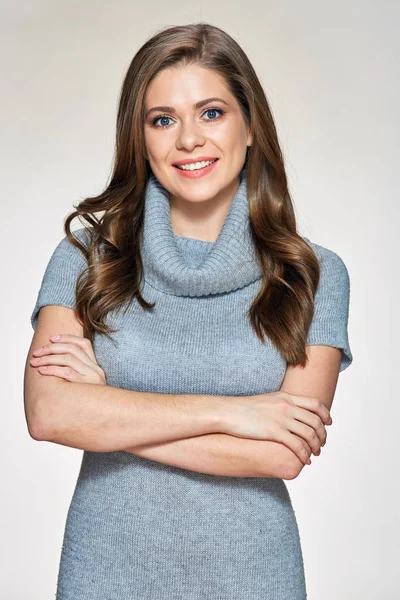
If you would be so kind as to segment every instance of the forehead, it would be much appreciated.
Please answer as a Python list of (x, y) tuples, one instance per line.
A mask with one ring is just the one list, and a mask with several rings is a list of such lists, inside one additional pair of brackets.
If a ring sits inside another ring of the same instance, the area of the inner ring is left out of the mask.
[(159, 73), (148, 86), (145, 96), (146, 109), (158, 103), (169, 104), (177, 107), (188, 105), (192, 106), (194, 103), (207, 97), (212, 97), (219, 96), (228, 101), (232, 101), (233, 97), (229, 90), (223, 77), (213, 70), (203, 68), (197, 65), (188, 65), (183, 67), (169, 68), (165, 69)]

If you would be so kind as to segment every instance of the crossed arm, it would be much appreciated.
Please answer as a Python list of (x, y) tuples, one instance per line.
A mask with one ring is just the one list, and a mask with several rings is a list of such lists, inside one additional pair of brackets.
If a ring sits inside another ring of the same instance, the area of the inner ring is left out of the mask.
[[(286, 479), (293, 479), (300, 473), (304, 465), (291, 450), (279, 442), (245, 439), (221, 433), (214, 433), (162, 443), (125, 448), (125, 451), (158, 462), (202, 473), (238, 477), (276, 477)], [(306, 347), (308, 360), (306, 367), (288, 367), (280, 390), (290, 393), (318, 398), (330, 411), (338, 380), (341, 351), (331, 346), (315, 345)]]
[[(298, 475), (304, 465), (294, 453), (282, 443), (276, 442), (241, 438), (223, 433), (207, 433), (158, 443), (121, 446), (125, 451), (147, 459), (173, 466), (202, 473), (235, 477), (273, 477), (292, 479)], [(337, 383), (341, 353), (339, 349), (329, 346), (315, 345), (307, 347), (308, 363), (306, 367), (287, 368), (284, 380), (280, 389), (293, 394), (316, 397), (330, 410)], [(82, 331), (70, 309), (59, 307), (48, 307), (39, 320), (34, 343), (46, 343), (50, 334), (58, 330), (68, 331), (82, 337)], [(38, 388), (40, 377), (36, 372), (35, 378), (28, 367), (26, 371), (27, 396), (34, 396), (33, 390)], [(26, 400), (27, 415), (33, 420), (34, 404)], [(121, 400), (128, 393), (121, 389)], [(56, 377), (57, 385), (66, 384)], [(40, 382), (43, 390), (48, 386)], [(112, 389), (113, 394), (120, 393), (116, 389)], [(58, 442), (65, 443), (65, 439)]]

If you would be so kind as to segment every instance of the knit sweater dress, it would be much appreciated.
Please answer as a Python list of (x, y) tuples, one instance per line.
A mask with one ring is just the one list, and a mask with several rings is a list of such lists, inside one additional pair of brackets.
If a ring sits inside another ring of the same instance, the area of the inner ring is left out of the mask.
[[(298, 525), (284, 479), (217, 476), (162, 464), (121, 450), (113, 452), (83, 451), (82, 462), (66, 520), (57, 584), (56, 600), (304, 600), (307, 596)], [(97, 362), (105, 372), (108, 385), (132, 390), (174, 394), (253, 395), (280, 390), (287, 363), (268, 339), (264, 345), (254, 333), (245, 314), (261, 286), (261, 271), (256, 261), (249, 226), (245, 168), (241, 171), (239, 186), (217, 241), (209, 242), (175, 235), (172, 229), (168, 193), (152, 174), (146, 186), (144, 229), (142, 253), (144, 267), (143, 298), (156, 304), (152, 312), (144, 311), (135, 300), (126, 311), (111, 311), (106, 320), (117, 331), (111, 339), (96, 333), (93, 345)], [(339, 255), (304, 238), (316, 252), (322, 269), (315, 300), (315, 312), (306, 343), (329, 345), (342, 349), (341, 372), (353, 362), (347, 331), (349, 307), (349, 274)], [(30, 320), (35, 329), (40, 306), (54, 304), (74, 308), (76, 278), (85, 265), (82, 253), (64, 237), (55, 248), (46, 268)], [(73, 232), (85, 243), (85, 227)]]

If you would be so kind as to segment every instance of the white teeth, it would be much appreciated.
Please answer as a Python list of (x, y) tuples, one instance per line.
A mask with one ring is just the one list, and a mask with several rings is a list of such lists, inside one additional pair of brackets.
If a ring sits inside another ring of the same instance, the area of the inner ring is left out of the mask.
[(215, 159), (211, 161), (204, 161), (177, 166), (181, 169), (184, 170), (194, 170), (198, 169), (203, 168), (213, 163), (217, 159)]

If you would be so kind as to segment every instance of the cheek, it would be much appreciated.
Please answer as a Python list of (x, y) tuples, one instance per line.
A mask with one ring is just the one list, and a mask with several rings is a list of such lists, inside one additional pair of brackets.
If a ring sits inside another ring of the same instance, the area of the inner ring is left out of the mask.
[(217, 128), (209, 134), (208, 138), (216, 143), (222, 149), (233, 152), (239, 150), (242, 144), (246, 144), (246, 138), (243, 138), (243, 133), (240, 128), (236, 127), (229, 126), (225, 127)]
[(171, 147), (172, 141), (168, 139), (168, 136), (164, 135), (155, 135), (149, 134), (145, 136), (145, 141), (148, 153), (154, 160), (158, 160), (163, 158), (167, 156), (170, 151)]

